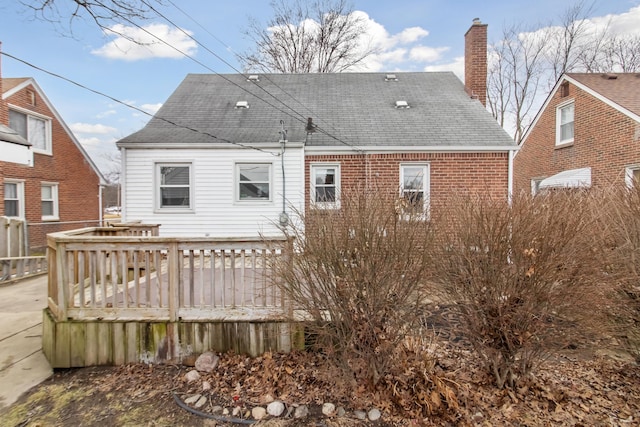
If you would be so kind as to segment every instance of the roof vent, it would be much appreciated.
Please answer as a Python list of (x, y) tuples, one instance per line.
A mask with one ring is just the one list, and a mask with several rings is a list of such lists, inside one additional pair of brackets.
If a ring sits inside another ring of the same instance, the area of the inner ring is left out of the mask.
[(238, 101), (236, 104), (235, 109), (247, 109), (249, 108), (249, 104), (248, 101)]
[(603, 78), (609, 80), (616, 80), (618, 78), (617, 74), (607, 73), (606, 73), (602, 75)]
[(387, 74), (385, 78), (385, 81), (398, 81), (397, 76), (394, 74)]
[(259, 76), (254, 74), (247, 76), (247, 81), (254, 82), (258, 82), (259, 80)]
[(407, 101), (401, 100), (399, 100), (395, 102), (395, 108), (398, 109), (406, 109), (410, 108), (410, 107)]

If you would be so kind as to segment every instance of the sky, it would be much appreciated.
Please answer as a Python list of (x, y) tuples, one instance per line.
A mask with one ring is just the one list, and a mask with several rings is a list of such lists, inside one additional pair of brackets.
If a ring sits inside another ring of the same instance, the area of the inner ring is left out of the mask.
[[(2, 77), (33, 77), (71, 130), (104, 174), (118, 168), (113, 159), (117, 157), (116, 141), (142, 128), (149, 119), (189, 73), (237, 73), (242, 71), (234, 53), (247, 52), (254, 44), (243, 34), (252, 18), (264, 24), (273, 15), (268, 0), (213, 1), (209, 0), (165, 0), (147, 20), (136, 22), (144, 31), (128, 22), (115, 23), (117, 31), (141, 40), (145, 46), (131, 44), (111, 32), (102, 30), (93, 22), (82, 17), (52, 22), (38, 18), (26, 4), (35, 4), (44, 0), (0, 0), (0, 40), (4, 54), (0, 57)], [(561, 14), (578, 0), (401, 0), (397, 1), (353, 0), (352, 7), (367, 23), (367, 38), (380, 50), (358, 71), (375, 72), (427, 71), (452, 71), (463, 79), (464, 35), (475, 17), (488, 24), (489, 43), (498, 40), (504, 27), (519, 24), (523, 29), (534, 31), (558, 23)], [(640, 0), (593, 0), (589, 21), (594, 26), (608, 25), (615, 32), (624, 34), (640, 30)], [(73, 0), (55, 0), (63, 15)], [(151, 39), (148, 32), (162, 38), (167, 44)], [(182, 54), (166, 45), (177, 47)]]

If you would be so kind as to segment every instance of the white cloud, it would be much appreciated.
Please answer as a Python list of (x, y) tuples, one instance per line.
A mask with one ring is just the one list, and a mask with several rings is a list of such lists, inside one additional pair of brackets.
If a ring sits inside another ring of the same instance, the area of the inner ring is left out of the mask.
[(155, 114), (160, 108), (163, 104), (161, 103), (157, 103), (155, 104), (143, 104), (139, 107), (143, 110), (151, 114)]
[(409, 55), (410, 60), (424, 63), (435, 62), (441, 59), (443, 53), (450, 49), (447, 47), (442, 47), (436, 48), (425, 46), (419, 46), (411, 48)]
[(423, 70), (430, 72), (436, 72), (449, 71), (453, 72), (460, 80), (464, 82), (464, 57), (463, 56), (457, 57), (452, 62), (444, 64), (433, 65), (425, 66)]
[(418, 43), (429, 35), (429, 31), (420, 27), (409, 27), (396, 34), (390, 34), (385, 27), (374, 20), (364, 11), (354, 11), (358, 18), (364, 21), (365, 33), (361, 39), (362, 50), (372, 48), (377, 52), (367, 57), (364, 62), (350, 71), (396, 71), (416, 69), (425, 64), (440, 60), (443, 53), (449, 49), (448, 47), (430, 47)]
[(76, 123), (70, 125), (71, 130), (75, 133), (90, 134), (110, 134), (116, 132), (116, 129), (112, 127), (100, 124)]
[(99, 146), (102, 142), (99, 138), (95, 137), (92, 137), (88, 138), (79, 138), (79, 142), (86, 148)]
[(151, 24), (144, 27), (129, 27), (121, 24), (117, 24), (104, 31), (108, 36), (115, 36), (115, 39), (101, 47), (92, 51), (91, 53), (108, 58), (132, 61), (151, 58), (170, 58), (175, 59), (184, 57), (183, 53), (190, 55), (195, 54), (197, 47), (196, 42), (189, 38), (187, 34), (191, 35), (191, 32), (169, 27), (163, 24)]
[(100, 119), (109, 117), (114, 115), (118, 112), (116, 110), (112, 109), (96, 114), (96, 118)]
[(628, 12), (622, 13), (618, 15), (608, 15), (601, 17), (596, 17), (589, 20), (592, 25), (598, 29), (603, 29), (608, 26), (611, 33), (624, 35), (633, 34), (640, 34), (640, 6), (630, 8)]

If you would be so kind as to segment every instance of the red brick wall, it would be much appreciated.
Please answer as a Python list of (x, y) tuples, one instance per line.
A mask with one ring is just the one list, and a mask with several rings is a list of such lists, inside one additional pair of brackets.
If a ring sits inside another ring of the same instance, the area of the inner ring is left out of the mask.
[[(561, 97), (561, 90), (557, 91), (531, 131), (514, 161), (514, 191), (530, 192), (531, 179), (551, 176), (564, 170), (585, 167), (592, 167), (592, 185), (597, 186), (624, 182), (625, 166), (640, 163), (640, 124), (577, 87), (570, 84), (568, 88), (569, 92), (566, 97)], [(561, 147), (555, 147), (556, 133), (556, 106), (573, 99), (575, 103), (574, 122), (574, 143)]]
[(486, 106), (487, 70), (487, 24), (483, 24), (479, 21), (475, 21), (465, 35), (465, 86), (472, 96), (477, 96), (481, 103)]
[[(0, 161), (0, 171), (3, 182), (0, 186), (4, 191), (4, 179), (24, 179), (25, 215), (28, 223), (42, 223), (41, 192), (41, 182), (58, 182), (58, 205), (60, 222), (77, 221), (88, 221), (85, 225), (96, 225), (100, 213), (99, 198), (99, 178), (63, 127), (55, 118), (53, 112), (49, 110), (44, 100), (39, 97), (35, 88), (28, 86), (7, 99), (8, 104), (18, 106), (43, 115), (52, 119), (52, 155), (34, 153), (34, 166), (31, 167)], [(83, 227), (86, 223), (62, 225), (54, 222), (45, 225), (29, 225), (29, 238), (31, 248), (45, 245), (45, 233)], [(35, 105), (30, 105), (27, 98), (27, 88), (36, 93)], [(0, 203), (0, 215), (4, 215), (4, 203)]]
[(508, 153), (393, 153), (392, 154), (318, 155), (305, 155), (305, 191), (307, 208), (310, 201), (310, 182), (311, 164), (317, 162), (340, 163), (341, 177), (341, 186), (343, 190), (358, 185), (364, 185), (368, 188), (384, 189), (392, 194), (399, 194), (400, 184), (400, 164), (412, 162), (428, 163), (430, 167), (430, 196), (431, 206), (435, 208), (446, 201), (447, 196), (463, 192), (478, 192), (497, 197), (506, 197), (508, 185)]

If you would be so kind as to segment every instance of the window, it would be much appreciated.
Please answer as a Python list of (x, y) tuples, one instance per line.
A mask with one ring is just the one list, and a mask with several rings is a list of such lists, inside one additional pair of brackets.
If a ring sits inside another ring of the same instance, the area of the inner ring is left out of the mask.
[(340, 169), (338, 164), (313, 164), (311, 167), (311, 204), (318, 208), (331, 209), (335, 209), (339, 208), (340, 179)]
[(24, 186), (23, 182), (5, 180), (4, 189), (4, 215), (8, 217), (24, 217)]
[(238, 187), (238, 195), (237, 199), (240, 201), (247, 201), (256, 200), (269, 201), (271, 198), (271, 163), (256, 163), (254, 164), (236, 164), (237, 179)]
[(540, 190), (540, 185), (544, 178), (533, 178), (535, 179), (531, 179), (531, 193), (534, 197)]
[(428, 170), (429, 168), (427, 164), (400, 164), (400, 179), (402, 211), (408, 214), (419, 214), (424, 215), (428, 214), (429, 193), (429, 179)]
[(630, 166), (625, 168), (625, 183), (628, 188), (632, 188), (640, 183), (640, 165), (636, 166)]
[(165, 209), (169, 210), (174, 209), (181, 211), (192, 209), (191, 164), (164, 164), (156, 164), (157, 170), (158, 185), (157, 206), (161, 209)]
[(556, 133), (556, 145), (568, 144), (574, 141), (574, 101), (562, 105), (557, 108), (556, 121), (557, 128)]
[(9, 126), (32, 144), (34, 150), (49, 153), (51, 153), (51, 124), (50, 120), (44, 118), (38, 117), (14, 110), (9, 110)]
[(43, 183), (41, 186), (42, 218), (44, 220), (59, 220), (58, 207), (58, 185), (54, 183)]

